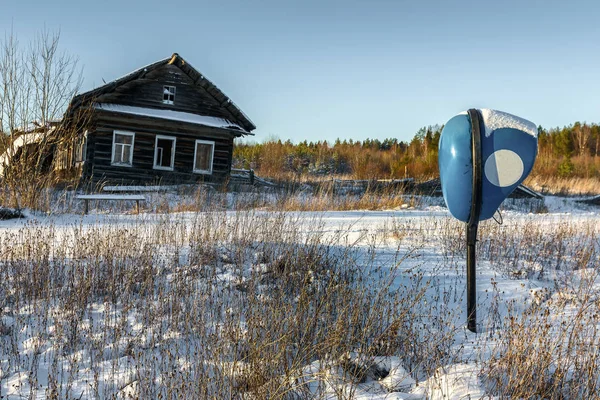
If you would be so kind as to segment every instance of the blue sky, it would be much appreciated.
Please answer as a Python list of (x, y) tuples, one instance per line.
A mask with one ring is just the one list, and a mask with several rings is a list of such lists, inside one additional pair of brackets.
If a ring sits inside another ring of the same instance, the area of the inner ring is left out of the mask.
[(455, 114), (470, 107), (498, 109), (516, 114), (546, 127), (565, 125), (577, 121), (600, 122), (600, 5), (594, 1), (368, 1), (270, 1), (107, 0), (94, 2), (63, 0), (0, 0), (0, 28), (7, 33), (12, 28), (23, 44), (42, 28), (61, 31), (61, 47), (79, 58), (84, 68), (84, 91), (177, 51), (237, 103), (257, 125), (256, 141), (274, 137), (298, 141), (397, 137), (408, 141), (421, 126), (445, 122)]

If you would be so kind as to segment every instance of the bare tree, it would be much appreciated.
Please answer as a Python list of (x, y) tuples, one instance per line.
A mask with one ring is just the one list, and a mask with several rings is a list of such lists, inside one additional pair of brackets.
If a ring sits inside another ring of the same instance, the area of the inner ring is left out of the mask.
[(29, 116), (29, 97), (31, 89), (27, 83), (27, 74), (18, 40), (12, 31), (6, 35), (0, 49), (2, 53), (0, 57), (0, 127), (3, 133), (2, 138), (2, 146), (4, 154), (2, 156), (3, 181), (9, 189), (16, 206), (19, 207), (16, 184), (17, 178), (14, 174), (7, 174), (6, 166), (15, 158), (16, 146), (13, 145), (19, 133), (26, 130), (27, 123)]
[[(43, 129), (43, 134), (40, 145), (45, 148), (49, 138), (50, 124), (60, 119), (71, 100), (79, 90), (82, 82), (82, 76), (81, 71), (78, 67), (78, 59), (65, 52), (59, 52), (59, 46), (60, 32), (52, 34), (45, 29), (35, 38), (29, 53), (27, 68), (31, 78), (32, 94), (31, 98), (33, 102), (32, 113), (32, 120), (37, 121)], [(43, 152), (38, 152), (35, 164), (37, 174), (41, 173)]]
[[(51, 151), (52, 141), (56, 139), (53, 133), (70, 101), (80, 88), (82, 81), (82, 75), (77, 58), (61, 50), (59, 46), (60, 32), (52, 33), (46, 29), (39, 33), (26, 49), (21, 47), (14, 33), (6, 34), (0, 48), (0, 124), (5, 152), (2, 161), (5, 165), (10, 164), (10, 168), (3, 171), (3, 182), (10, 191), (17, 207), (25, 195), (36, 197), (39, 190), (50, 183), (51, 176), (47, 170), (47, 159)], [(25, 135), (29, 133), (31, 137), (25, 141)], [(23, 136), (18, 144), (16, 139)], [(15, 159), (18, 151), (19, 157)]]
[(577, 146), (579, 156), (583, 156), (586, 152), (591, 135), (592, 131), (591, 126), (585, 123), (582, 124), (578, 122), (573, 126), (573, 133), (575, 145)]
[(27, 84), (27, 74), (23, 59), (21, 55), (18, 40), (12, 32), (6, 36), (0, 47), (1, 54), (0, 57), (0, 128), (5, 134), (12, 135), (26, 125), (29, 112), (29, 100), (30, 88)]

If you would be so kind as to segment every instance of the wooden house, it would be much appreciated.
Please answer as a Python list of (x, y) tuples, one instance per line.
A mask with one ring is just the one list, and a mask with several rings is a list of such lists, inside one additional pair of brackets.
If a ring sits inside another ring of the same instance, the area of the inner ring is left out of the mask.
[(57, 138), (53, 158), (54, 170), (66, 176), (72, 176), (95, 185), (104, 183), (117, 184), (171, 184), (205, 182), (220, 184), (226, 182), (230, 174), (234, 138), (249, 135), (255, 129), (255, 125), (224, 93), (180, 56), (175, 53), (170, 57), (141, 68), (121, 78), (73, 98), (66, 113), (61, 132)]

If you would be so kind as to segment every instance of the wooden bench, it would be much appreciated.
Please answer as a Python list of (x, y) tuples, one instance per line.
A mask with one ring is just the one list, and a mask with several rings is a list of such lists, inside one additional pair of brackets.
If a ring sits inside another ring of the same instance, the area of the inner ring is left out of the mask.
[(176, 191), (180, 186), (172, 185), (156, 185), (154, 186), (105, 186), (102, 188), (103, 192), (110, 193), (131, 193), (154, 192), (161, 192)]
[(92, 200), (118, 201), (136, 201), (136, 210), (139, 214), (139, 205), (140, 201), (146, 201), (145, 197), (142, 195), (115, 194), (90, 194), (88, 195), (77, 195), (76, 198), (85, 201), (85, 214), (88, 214), (89, 210), (89, 201)]

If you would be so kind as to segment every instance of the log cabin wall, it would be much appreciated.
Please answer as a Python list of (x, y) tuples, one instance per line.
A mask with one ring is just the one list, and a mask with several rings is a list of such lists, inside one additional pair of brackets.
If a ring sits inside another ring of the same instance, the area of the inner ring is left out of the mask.
[[(154, 118), (97, 110), (95, 129), (88, 136), (88, 158), (87, 167), (84, 171), (84, 178), (95, 184), (106, 182), (124, 184), (168, 184), (206, 182), (223, 184), (230, 174), (234, 135), (226, 130), (170, 120), (158, 120)], [(133, 132), (135, 133), (131, 167), (112, 165), (113, 134), (115, 130)], [(155, 143), (156, 135), (172, 136), (176, 138), (173, 171), (154, 169)], [(193, 173), (195, 145), (197, 139), (215, 142), (212, 174)]]
[[(98, 97), (95, 102), (102, 103), (112, 103), (124, 105), (165, 109), (224, 118), (232, 120), (231, 114), (217, 102), (215, 98), (204, 88), (196, 84), (175, 65), (168, 64), (149, 72), (143, 77), (124, 84), (118, 87), (112, 92)], [(163, 86), (174, 86), (176, 90), (173, 104), (164, 104), (163, 99)]]

